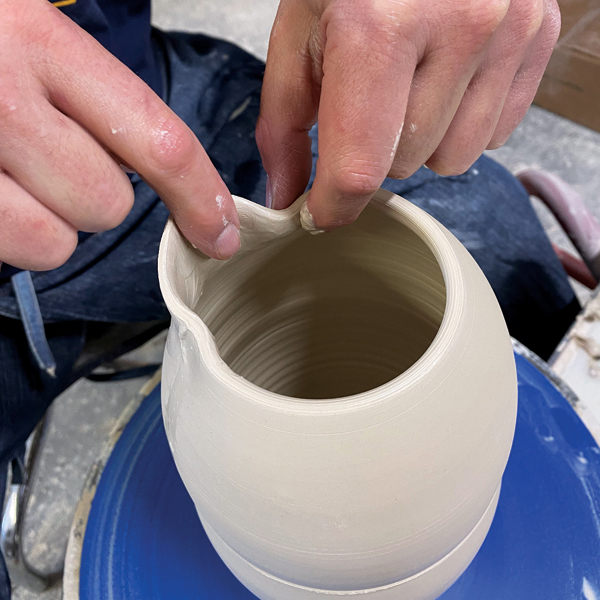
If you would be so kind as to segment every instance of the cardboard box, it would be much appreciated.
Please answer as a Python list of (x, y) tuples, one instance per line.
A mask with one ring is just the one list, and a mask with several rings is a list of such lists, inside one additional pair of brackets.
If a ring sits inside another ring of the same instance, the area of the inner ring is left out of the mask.
[(534, 102), (542, 107), (590, 128), (600, 131), (600, 0), (559, 0), (563, 24), (560, 38), (551, 58)]

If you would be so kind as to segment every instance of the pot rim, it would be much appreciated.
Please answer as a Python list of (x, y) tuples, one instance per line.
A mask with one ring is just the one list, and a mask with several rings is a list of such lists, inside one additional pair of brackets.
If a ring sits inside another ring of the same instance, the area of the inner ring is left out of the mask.
[[(327, 399), (307, 399), (288, 396), (267, 390), (251, 382), (234, 372), (220, 356), (213, 334), (199, 316), (181, 300), (175, 292), (166, 268), (167, 256), (172, 250), (174, 243), (188, 243), (171, 217), (167, 223), (161, 240), (158, 259), (158, 270), (160, 286), (167, 306), (173, 317), (184, 322), (197, 341), (200, 355), (211, 374), (225, 386), (254, 402), (275, 408), (304, 414), (346, 411), (383, 401), (418, 384), (442, 358), (453, 340), (463, 314), (465, 285), (456, 251), (447, 235), (447, 230), (427, 213), (407, 200), (384, 189), (379, 189), (369, 204), (404, 225), (417, 234), (432, 252), (441, 270), (446, 292), (446, 302), (442, 320), (433, 340), (421, 357), (407, 369), (388, 382), (370, 390), (349, 396)], [(276, 235), (286, 235), (301, 228), (299, 212), (307, 196), (307, 192), (286, 209), (277, 211), (263, 207), (243, 198), (233, 196), (240, 215), (242, 240), (244, 235), (244, 222), (255, 227), (257, 213)]]

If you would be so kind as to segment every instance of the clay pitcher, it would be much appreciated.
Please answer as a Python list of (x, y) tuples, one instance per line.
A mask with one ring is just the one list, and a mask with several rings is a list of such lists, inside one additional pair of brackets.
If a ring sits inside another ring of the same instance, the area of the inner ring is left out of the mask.
[(162, 396), (164, 422), (175, 462), (213, 546), (237, 578), (261, 600), (301, 600), (357, 596), (377, 600), (423, 600), (436, 598), (458, 578), (476, 554), (492, 522), (515, 427), (517, 400), (516, 374), (509, 336), (498, 303), (485, 277), (464, 247), (440, 224), (407, 201), (381, 189), (354, 224), (325, 235), (310, 235), (299, 224), (303, 198), (279, 213), (236, 197), (241, 223), (241, 250), (227, 262), (208, 258), (187, 242), (170, 220), (160, 245), (159, 272), (162, 293), (173, 318), (164, 357)]

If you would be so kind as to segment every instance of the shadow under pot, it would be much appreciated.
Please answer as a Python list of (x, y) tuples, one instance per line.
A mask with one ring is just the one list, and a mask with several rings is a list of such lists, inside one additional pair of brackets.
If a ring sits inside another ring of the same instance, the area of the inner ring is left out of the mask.
[(517, 401), (516, 374), (510, 339), (498, 304), (484, 275), (464, 247), (442, 225), (405, 200), (381, 189), (354, 224), (325, 235), (313, 236), (301, 229), (299, 213), (305, 196), (284, 211), (272, 211), (236, 197), (240, 217), (242, 246), (236, 257), (224, 262), (209, 258), (188, 244), (172, 221), (167, 224), (159, 254), (159, 275), (164, 298), (173, 318), (165, 352), (162, 391), (163, 418), (175, 462), (212, 544), (236, 577), (261, 600), (303, 600), (360, 595), (379, 600), (424, 600), (436, 598), (460, 576), (480, 548), (493, 518), (515, 428)]

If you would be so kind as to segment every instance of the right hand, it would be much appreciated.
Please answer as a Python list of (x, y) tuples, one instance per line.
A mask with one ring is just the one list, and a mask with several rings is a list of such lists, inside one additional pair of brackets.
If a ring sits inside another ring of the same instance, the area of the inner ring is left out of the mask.
[(405, 179), (424, 164), (441, 175), (455, 175), (465, 172), (487, 148), (501, 147), (523, 117), (532, 102), (560, 30), (560, 13), (556, 0), (281, 0), (271, 35), (256, 136), (270, 182), (272, 205), (279, 210), (290, 205), (307, 186), (312, 168), (310, 129), (319, 118), (319, 151), (315, 179), (306, 205), (316, 229), (329, 230), (354, 222), (387, 176)]
[(146, 84), (91, 37), (46, 0), (0, 0), (0, 194), (0, 260), (27, 270), (45, 270), (58, 267), (68, 259), (77, 245), (77, 231), (95, 232), (117, 227), (130, 211), (134, 198), (132, 187), (120, 163), (135, 170), (158, 194), (168, 207), (184, 236), (207, 255), (223, 259), (232, 256), (239, 247), (239, 220), (232, 197), (194, 134)]

